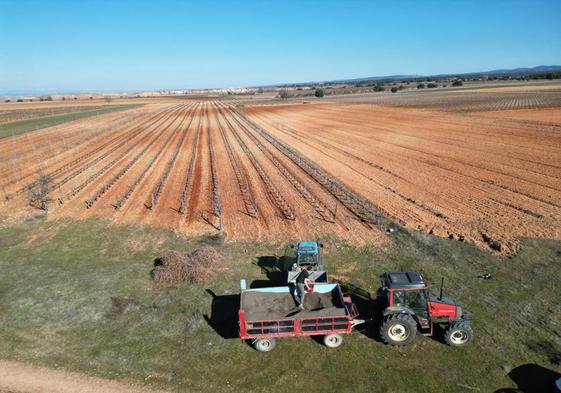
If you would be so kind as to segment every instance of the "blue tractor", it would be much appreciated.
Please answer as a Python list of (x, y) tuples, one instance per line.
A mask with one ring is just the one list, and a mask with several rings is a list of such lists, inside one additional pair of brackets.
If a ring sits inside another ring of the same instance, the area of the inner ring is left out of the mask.
[(285, 268), (287, 272), (287, 283), (294, 283), (302, 268), (312, 267), (311, 268), (310, 280), (319, 283), (328, 281), (327, 272), (325, 272), (322, 258), (320, 250), (323, 246), (322, 244), (314, 241), (302, 241), (298, 243), (290, 245), (287, 249), (285, 255)]

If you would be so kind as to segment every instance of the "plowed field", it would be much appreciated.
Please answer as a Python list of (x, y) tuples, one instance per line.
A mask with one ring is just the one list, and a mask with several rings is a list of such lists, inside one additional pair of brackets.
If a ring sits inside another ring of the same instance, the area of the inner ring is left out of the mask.
[(173, 105), (147, 105), (140, 109), (99, 116), (95, 119), (72, 122), (0, 141), (0, 189), (3, 201), (0, 207), (1, 217), (17, 219), (47, 210), (49, 217), (65, 217), (84, 218), (92, 216), (110, 217), (117, 222), (145, 224), (172, 228), (187, 235), (224, 232), (229, 239), (248, 240), (260, 239), (281, 240), (332, 235), (360, 244), (379, 244), (385, 242), (385, 236), (376, 226), (375, 207), (313, 163), (287, 146), (275, 146), (276, 140), (259, 128), (235, 108), (218, 102), (192, 102)]
[(495, 251), (507, 254), (518, 251), (518, 237), (540, 237), (561, 239), (561, 124), (559, 120), (560, 108), (537, 111), (535, 115), (509, 116), (507, 111), (500, 117), (483, 115), (445, 112), (425, 109), (399, 108), (365, 105), (324, 104), (320, 105), (264, 106), (244, 109), (249, 117), (276, 138), (289, 145), (339, 179), (354, 192), (365, 197), (385, 214), (407, 226), (438, 235), (476, 243)]
[(561, 104), (561, 89), (558, 83), (546, 88), (543, 86), (521, 90), (521, 87), (515, 88), (494, 88), (467, 90), (435, 90), (417, 91), (411, 90), (396, 94), (388, 93), (373, 93), (353, 94), (337, 96), (328, 96), (327, 99), (335, 101), (353, 103), (368, 103), (392, 107), (415, 108), (431, 108), (438, 111), (463, 112), (501, 111), (519, 109), (533, 109), (557, 107)]
[(18, 219), (48, 210), (49, 217), (108, 217), (121, 223), (138, 223), (171, 228), (188, 235), (223, 232), (233, 240), (280, 240), (332, 235), (360, 244), (380, 244), (386, 240), (378, 225), (380, 215), (434, 235), (476, 243), (493, 251), (508, 254), (517, 252), (520, 236), (561, 239), (561, 141), (559, 108), (463, 113), (425, 109), (338, 103), (249, 107), (241, 109), (216, 101), (148, 104), (142, 108), (98, 116), (0, 140), (0, 190), (3, 201), (0, 207), (1, 217)]

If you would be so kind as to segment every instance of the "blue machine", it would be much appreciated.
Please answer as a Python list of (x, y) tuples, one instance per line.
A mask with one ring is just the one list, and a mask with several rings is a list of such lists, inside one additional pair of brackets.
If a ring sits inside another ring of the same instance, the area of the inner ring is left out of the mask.
[(287, 282), (294, 282), (299, 274), (302, 268), (311, 267), (310, 279), (315, 282), (327, 282), (327, 274), (324, 270), (323, 261), (321, 255), (320, 250), (323, 245), (314, 241), (302, 241), (294, 245), (291, 245), (287, 255), (289, 263), (288, 268)]

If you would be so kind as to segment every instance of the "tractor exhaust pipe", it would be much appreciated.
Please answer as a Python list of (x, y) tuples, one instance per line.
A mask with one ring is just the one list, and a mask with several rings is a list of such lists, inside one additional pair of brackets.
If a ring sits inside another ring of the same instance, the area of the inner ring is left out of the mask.
[(440, 289), (439, 300), (441, 300), (442, 302), (443, 296), (443, 291), (444, 277), (441, 277), (441, 282)]

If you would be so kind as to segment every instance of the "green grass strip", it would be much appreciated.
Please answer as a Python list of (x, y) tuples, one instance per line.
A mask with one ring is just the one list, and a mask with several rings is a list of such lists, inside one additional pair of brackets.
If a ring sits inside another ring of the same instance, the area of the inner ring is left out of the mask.
[(0, 139), (14, 135), (19, 135), (25, 133), (71, 121), (93, 116), (125, 110), (136, 108), (141, 106), (139, 103), (134, 105), (121, 105), (108, 107), (94, 110), (78, 112), (24, 120), (12, 123), (0, 125)]

